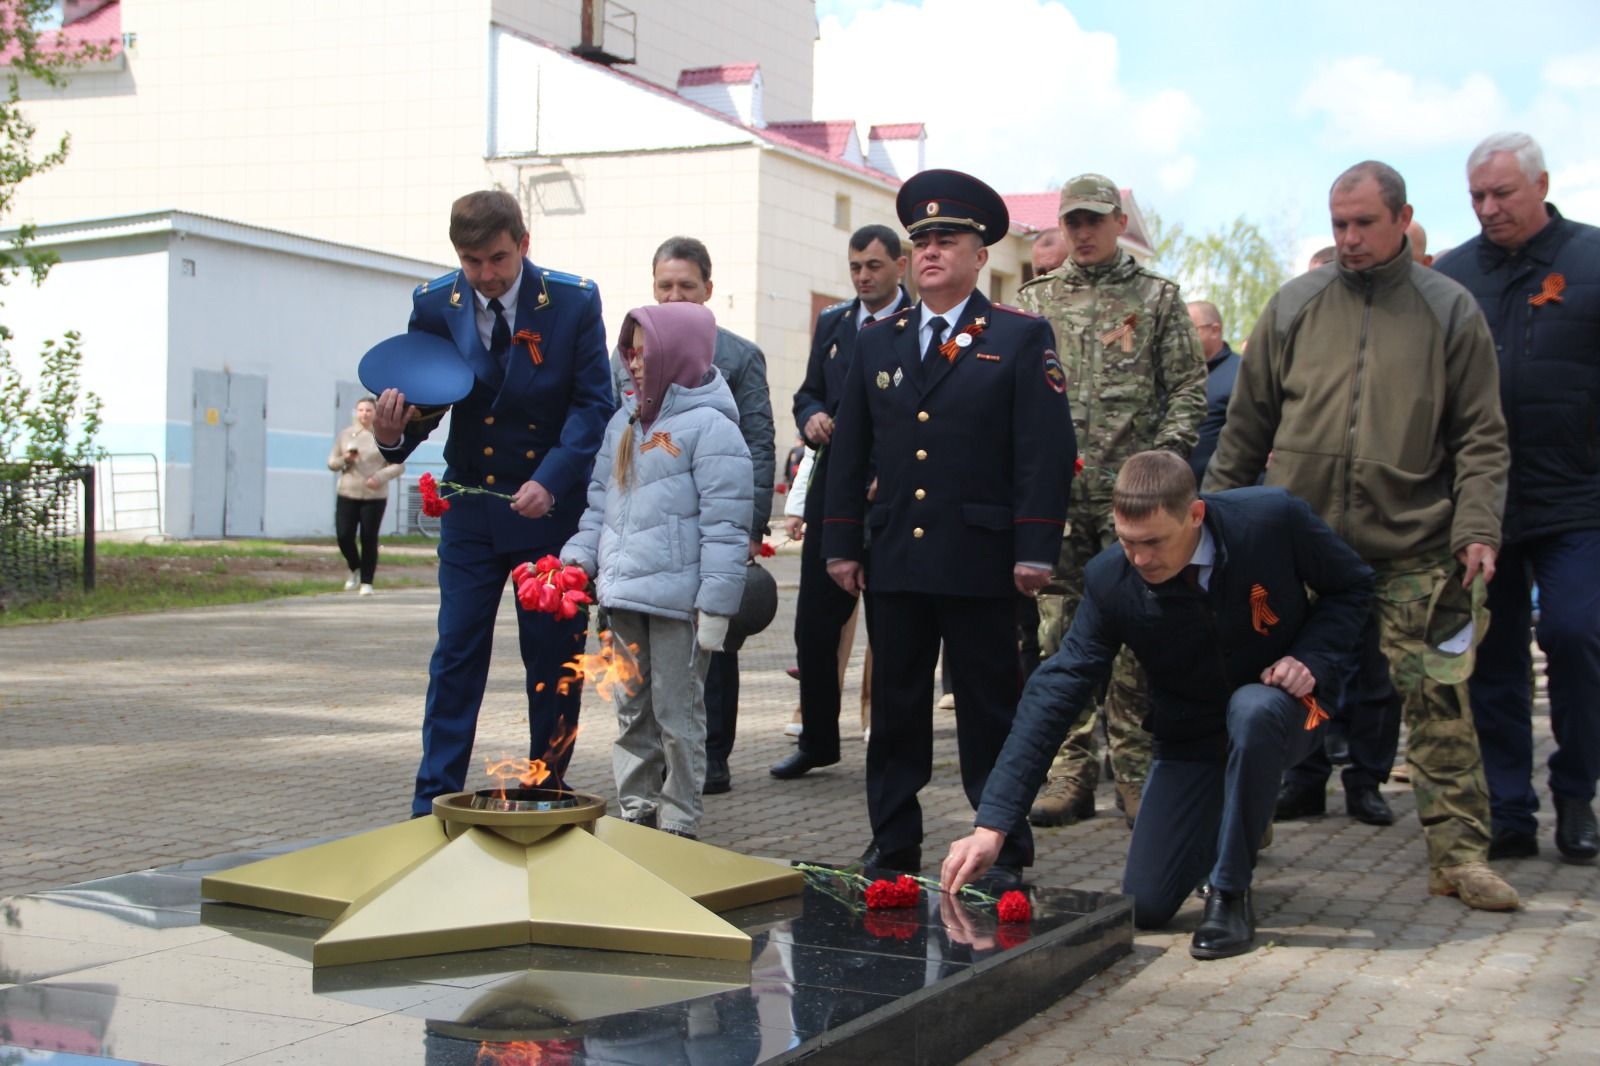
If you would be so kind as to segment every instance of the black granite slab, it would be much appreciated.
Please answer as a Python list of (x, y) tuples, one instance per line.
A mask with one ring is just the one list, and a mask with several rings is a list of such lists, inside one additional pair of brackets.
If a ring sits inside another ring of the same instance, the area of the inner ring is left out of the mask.
[(1032, 922), (998, 924), (992, 906), (969, 906), (925, 891), (914, 909), (869, 912), (840, 885), (809, 886), (801, 895), (729, 912), (723, 916), (753, 938), (749, 963), (529, 946), (319, 969), (310, 967), (311, 945), (328, 925), (320, 920), (199, 900), (198, 876), (247, 860), (236, 857), (102, 880), (0, 902), (0, 1058), (29, 1047), (27, 1066), (109, 1061), (303, 1063), (352, 1061), (352, 1053), (378, 1061), (445, 1066), (672, 1063), (743, 1066), (765, 1063), (954, 1063), (1046, 1007), (1132, 948), (1131, 907), (1124, 897), (1030, 886)]

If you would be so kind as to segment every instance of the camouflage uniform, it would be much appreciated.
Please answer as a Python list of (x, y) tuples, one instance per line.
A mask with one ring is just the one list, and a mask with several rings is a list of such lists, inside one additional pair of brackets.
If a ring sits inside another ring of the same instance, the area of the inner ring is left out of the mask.
[[(1072, 261), (1023, 285), (1017, 302), (1024, 308), (1047, 317), (1055, 332), (1065, 373), (1083, 468), (1074, 482), (1068, 514), (1069, 527), (1052, 581), (1039, 595), (1041, 653), (1047, 657), (1056, 652), (1082, 593), (1082, 569), (1093, 556), (1115, 541), (1111, 512), (1112, 487), (1122, 460), (1140, 451), (1162, 447), (1186, 456), (1196, 441), (1206, 405), (1206, 368), (1200, 344), (1176, 283), (1141, 266), (1121, 250), (1106, 264), (1080, 266)], [(1113, 770), (1120, 782), (1143, 783), (1151, 760), (1149, 740), (1141, 725), (1147, 700), (1144, 674), (1126, 651), (1117, 659), (1105, 704)], [(1072, 731), (1050, 769), (1051, 778), (1072, 778), (1092, 790), (1099, 777), (1094, 742), (1095, 715), (1089, 715)]]
[(1424, 671), (1425, 632), (1434, 591), (1440, 582), (1460, 579), (1460, 570), (1448, 549), (1413, 557), (1371, 562), (1377, 578), (1373, 607), (1378, 619), (1382, 649), (1390, 664), (1392, 683), (1402, 699), (1404, 719), (1408, 731), (1407, 758), (1419, 817), (1424, 829), (1431, 870), (1484, 860), (1490, 837), (1487, 821), (1488, 791), (1465, 680), (1453, 685), (1443, 683)]

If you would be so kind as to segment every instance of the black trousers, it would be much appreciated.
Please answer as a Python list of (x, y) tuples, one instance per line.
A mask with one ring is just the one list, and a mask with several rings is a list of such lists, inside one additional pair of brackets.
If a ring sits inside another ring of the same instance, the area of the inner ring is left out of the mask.
[(738, 652), (725, 651), (711, 653), (705, 684), (704, 698), (706, 713), (706, 751), (708, 759), (727, 761), (735, 743), (740, 682)]
[[(920, 846), (923, 838), (922, 812), (916, 796), (932, 775), (934, 675), (942, 641), (956, 705), (957, 743), (963, 789), (975, 810), (994, 764), (1011, 728), (1020, 690), (1020, 671), (1015, 633), (1014, 596), (963, 597), (916, 593), (874, 593), (868, 592), (869, 632), (875, 657), (872, 683), (871, 734), (867, 754), (867, 792), (873, 839), (884, 852)], [(1034, 853), (1031, 831), (1025, 822), (1004, 842), (996, 862), (1019, 866), (1031, 865)]]
[(336, 502), (336, 536), (338, 545), (350, 570), (360, 572), (360, 582), (372, 584), (378, 559), (379, 531), (388, 499), (362, 500), (338, 496)]
[(802, 731), (798, 744), (800, 751), (817, 763), (833, 763), (840, 758), (839, 714), (842, 707), (837, 655), (842, 630), (856, 607), (856, 598), (843, 591), (827, 572), (822, 552), (822, 520), (828, 450), (824, 450), (814, 467), (806, 498), (807, 535), (802, 541), (800, 578), (795, 618), (795, 638), (799, 676)]
[[(1329, 722), (1348, 740), (1351, 762), (1341, 774), (1345, 790), (1362, 786), (1375, 788), (1388, 780), (1397, 754), (1402, 702), (1391, 681), (1389, 663), (1380, 646), (1378, 624), (1375, 613), (1369, 616), (1364, 628), (1358, 655), (1349, 660), (1352, 665), (1344, 680), (1342, 694)], [(1325, 788), (1333, 768), (1322, 746), (1315, 746), (1299, 764), (1291, 766), (1284, 778), (1285, 786), (1299, 791)]]

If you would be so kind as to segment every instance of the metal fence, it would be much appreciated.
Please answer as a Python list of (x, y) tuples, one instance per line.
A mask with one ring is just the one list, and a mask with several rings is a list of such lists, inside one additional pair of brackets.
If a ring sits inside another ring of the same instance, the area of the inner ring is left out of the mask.
[(95, 472), (92, 465), (64, 470), (0, 470), (0, 607), (57, 595), (80, 584), (86, 592), (94, 589), (94, 554)]

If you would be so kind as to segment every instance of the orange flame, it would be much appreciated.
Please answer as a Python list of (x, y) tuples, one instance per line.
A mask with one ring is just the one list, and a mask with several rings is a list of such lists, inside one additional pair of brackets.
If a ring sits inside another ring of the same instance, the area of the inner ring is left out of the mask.
[(569, 673), (558, 682), (558, 690), (561, 695), (568, 695), (573, 685), (588, 679), (601, 699), (613, 699), (619, 691), (625, 697), (635, 693), (642, 679), (636, 656), (638, 646), (615, 642), (609, 629), (599, 632), (600, 653), (580, 653), (563, 665), (563, 669)]
[(541, 786), (553, 773), (553, 766), (559, 762), (573, 746), (577, 738), (579, 727), (567, 730), (564, 718), (558, 721), (557, 728), (543, 757), (537, 759), (517, 758), (486, 759), (486, 773), (498, 782), (499, 798), (505, 799), (506, 789), (513, 787), (511, 782), (518, 782), (524, 789)]
[(475, 1066), (540, 1066), (544, 1061), (544, 1048), (542, 1043), (534, 1041), (518, 1041), (514, 1042), (492, 1044), (488, 1042), (481, 1043), (475, 1059)]

